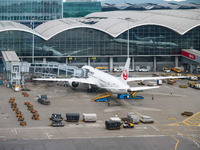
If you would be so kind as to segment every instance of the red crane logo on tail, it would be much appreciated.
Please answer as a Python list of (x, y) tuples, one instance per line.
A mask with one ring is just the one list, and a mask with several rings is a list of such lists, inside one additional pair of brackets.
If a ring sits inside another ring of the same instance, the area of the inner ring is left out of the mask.
[(124, 69), (123, 72), (123, 79), (126, 80), (127, 80), (128, 76), (128, 73), (126, 69)]

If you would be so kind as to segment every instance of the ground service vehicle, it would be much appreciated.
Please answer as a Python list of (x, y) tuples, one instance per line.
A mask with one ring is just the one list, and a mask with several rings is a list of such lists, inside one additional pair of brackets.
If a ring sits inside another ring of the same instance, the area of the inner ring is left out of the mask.
[(132, 123), (124, 122), (123, 124), (123, 128), (134, 128), (134, 124)]
[(149, 69), (145, 68), (141, 68), (137, 71), (142, 72), (149, 72)]
[(42, 97), (38, 98), (38, 102), (42, 103), (40, 104), (49, 105), (50, 103), (50, 102), (47, 97), (46, 95), (42, 95), (40, 96)]
[(193, 114), (193, 112), (190, 112), (186, 111), (181, 114), (184, 116), (192, 116)]
[(170, 69), (166, 67), (164, 67), (163, 70), (164, 72), (169, 73), (170, 73)]
[(174, 68), (174, 71), (177, 73), (181, 73), (181, 70), (177, 68)]

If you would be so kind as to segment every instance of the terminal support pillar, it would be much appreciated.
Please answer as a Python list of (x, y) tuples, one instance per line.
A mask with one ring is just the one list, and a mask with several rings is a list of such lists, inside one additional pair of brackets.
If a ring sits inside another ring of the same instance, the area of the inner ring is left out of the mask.
[(190, 64), (190, 71), (191, 75), (193, 71), (193, 66), (194, 65)]
[(113, 70), (113, 57), (109, 57), (109, 71), (112, 72)]
[(157, 65), (156, 62), (156, 56), (154, 56), (154, 63), (153, 68), (154, 66), (153, 71), (156, 71), (157, 66), (155, 65)]
[(198, 74), (198, 64), (196, 67), (196, 74)]
[(88, 57), (88, 66), (90, 66), (90, 57)]
[(178, 60), (179, 62), (178, 56), (175, 56), (175, 67), (178, 67)]
[(68, 65), (68, 58), (66, 58), (66, 65)]
[(43, 63), (46, 63), (46, 59), (47, 58), (43, 57)]
[(134, 57), (132, 57), (132, 70), (134, 70)]

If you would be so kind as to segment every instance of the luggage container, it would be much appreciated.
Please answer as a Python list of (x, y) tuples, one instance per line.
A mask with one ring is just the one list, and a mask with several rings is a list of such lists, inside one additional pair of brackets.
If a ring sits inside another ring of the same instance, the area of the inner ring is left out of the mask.
[(127, 112), (127, 117), (128, 119), (131, 115), (135, 115), (135, 113), (134, 112)]
[(162, 85), (162, 80), (157, 80), (157, 85)]
[(92, 113), (88, 114), (83, 114), (83, 121), (88, 122), (96, 122), (97, 118), (97, 115)]
[(114, 121), (122, 123), (120, 122), (122, 122), (120, 118), (116, 115), (115, 117), (110, 117), (110, 121)]
[(120, 129), (122, 124), (120, 123), (122, 122), (116, 121), (108, 120), (110, 121), (105, 121), (105, 125), (107, 129), (112, 130), (119, 130)]
[(148, 81), (147, 86), (157, 86), (157, 83), (155, 82), (149, 82)]
[(140, 122), (140, 119), (139, 121), (140, 117), (134, 113), (130, 112), (128, 112), (127, 115), (128, 120), (131, 124), (132, 123), (136, 124)]
[(69, 122), (78, 122), (79, 121), (79, 117), (80, 117), (79, 113), (66, 113), (66, 120)]
[(148, 116), (142, 116), (140, 121), (144, 123), (154, 123), (154, 119), (153, 121), (152, 117)]

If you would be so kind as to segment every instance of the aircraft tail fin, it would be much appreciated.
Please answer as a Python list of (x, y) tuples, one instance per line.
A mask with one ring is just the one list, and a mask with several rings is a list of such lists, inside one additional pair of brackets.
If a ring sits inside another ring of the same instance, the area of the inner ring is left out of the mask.
[(130, 58), (128, 58), (123, 69), (123, 71), (120, 78), (120, 81), (124, 83), (127, 83), (127, 81), (129, 74), (130, 60)]

